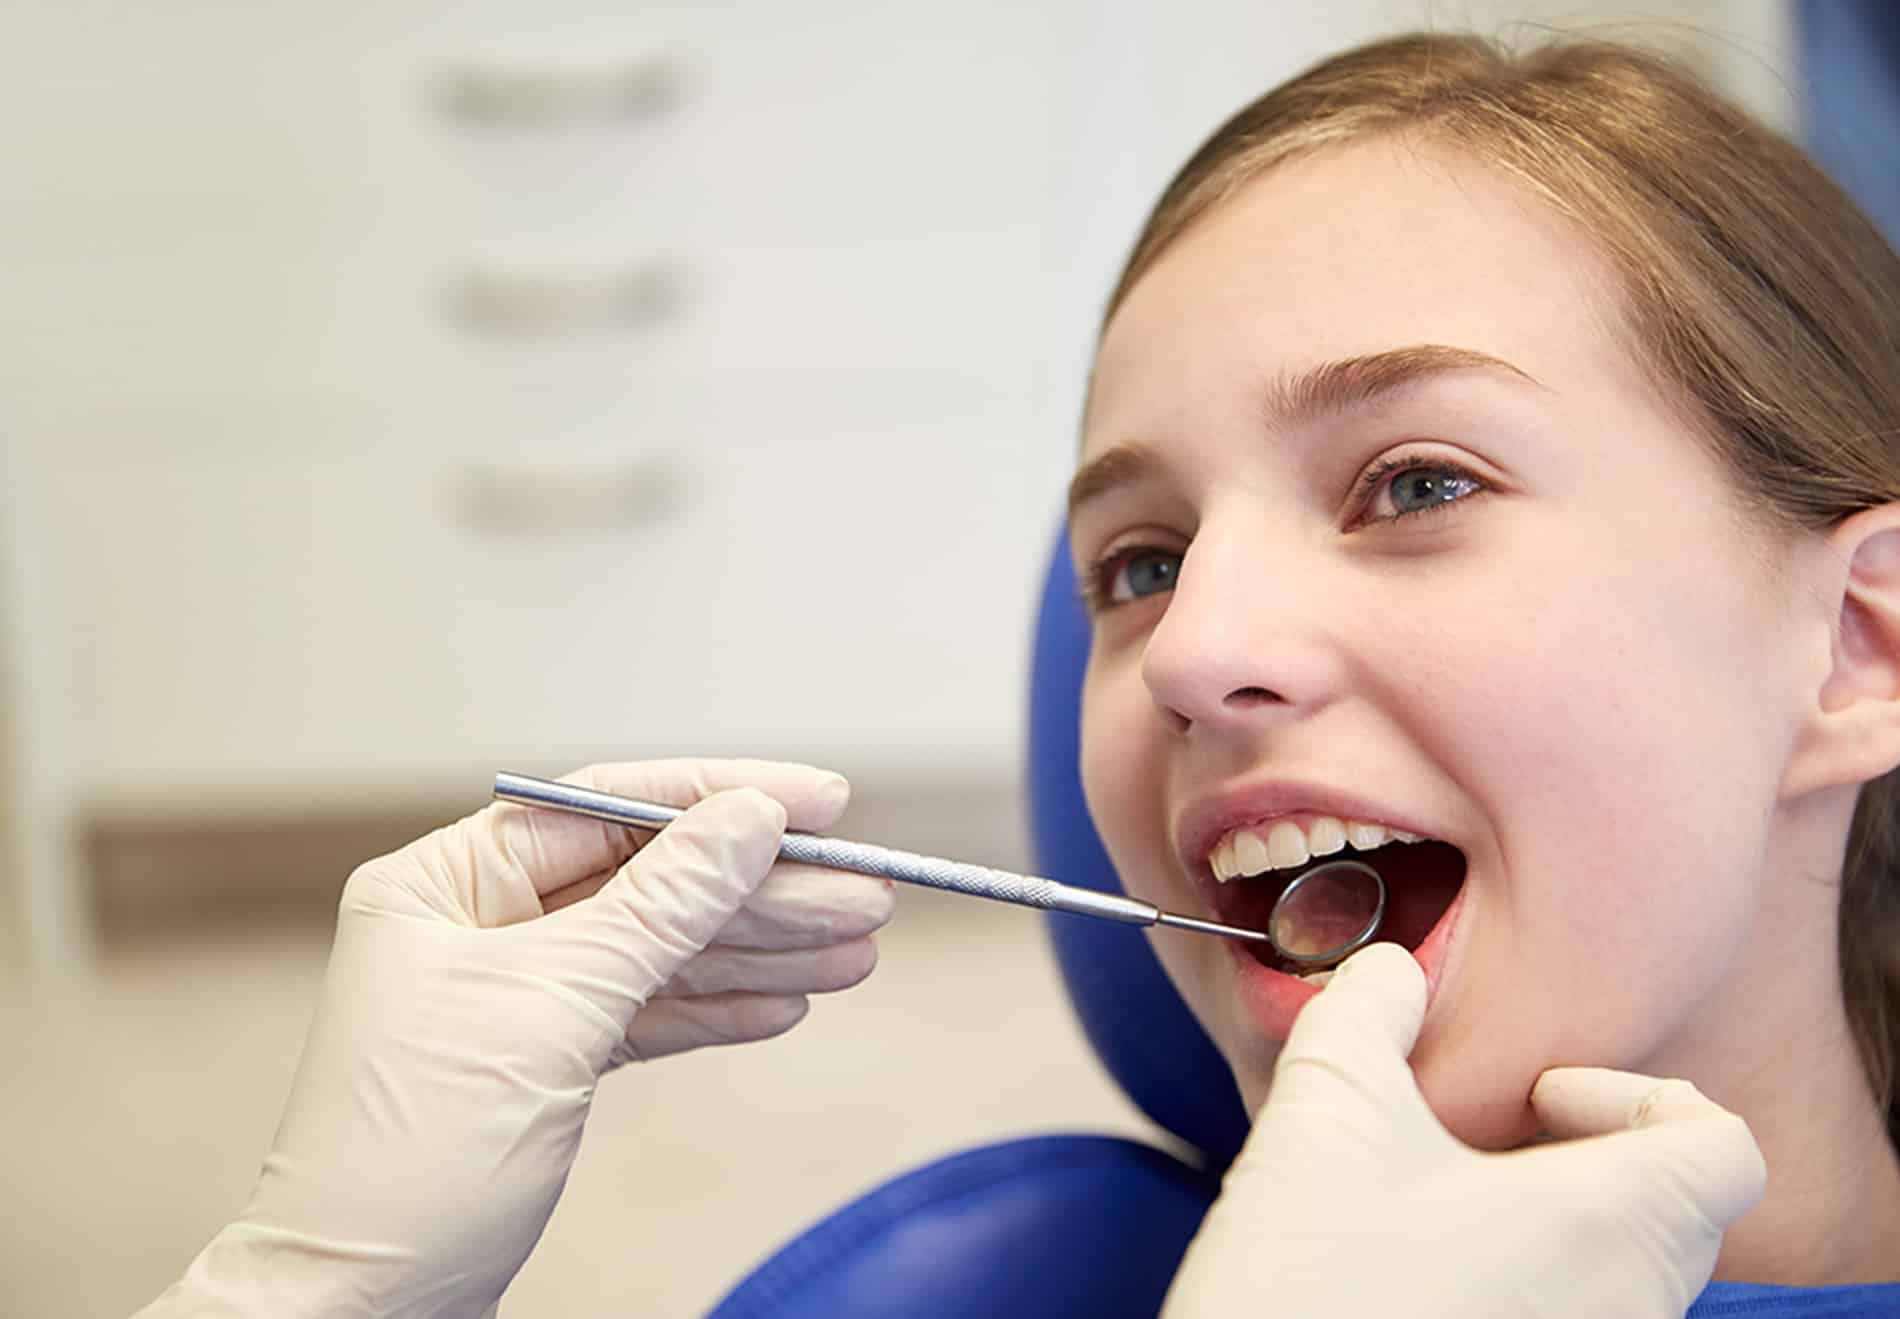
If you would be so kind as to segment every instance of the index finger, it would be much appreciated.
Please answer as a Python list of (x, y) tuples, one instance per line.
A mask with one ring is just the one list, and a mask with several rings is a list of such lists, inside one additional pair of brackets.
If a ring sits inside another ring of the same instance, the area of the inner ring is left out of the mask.
[(1597, 1157), (1610, 1150), (1676, 1189), (1682, 1204), (1693, 1206), (1718, 1228), (1728, 1225), (1760, 1200), (1768, 1173), (1763, 1156), (1745, 1120), (1706, 1097), (1691, 1082), (1601, 1068), (1567, 1067), (1546, 1070), (1532, 1091), (1531, 1102), (1544, 1126), (1561, 1141), (1594, 1141)]
[[(820, 831), (836, 822), (849, 800), (849, 783), (838, 774), (802, 764), (749, 759), (672, 759), (592, 765), (561, 777), (559, 781), (660, 804), (687, 807), (716, 792), (739, 787), (758, 788), (785, 806), (788, 828)], [(542, 896), (593, 877), (611, 874), (654, 836), (651, 832), (571, 814), (509, 803), (494, 803), (466, 823), (483, 822), (502, 850)]]

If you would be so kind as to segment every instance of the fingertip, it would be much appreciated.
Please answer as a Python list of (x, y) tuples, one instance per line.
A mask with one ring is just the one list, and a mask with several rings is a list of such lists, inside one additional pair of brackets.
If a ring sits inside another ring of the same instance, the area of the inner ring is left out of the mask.
[(1681, 1117), (1708, 1116), (1720, 1113), (1733, 1117), (1706, 1097), (1693, 1082), (1683, 1078), (1667, 1078), (1659, 1081), (1638, 1102), (1631, 1113), (1629, 1125), (1635, 1128), (1647, 1127)]
[(851, 795), (851, 785), (844, 776), (833, 771), (804, 767), (814, 780), (810, 789), (801, 794), (793, 815), (793, 826), (809, 832), (821, 832), (834, 826), (847, 810)]
[(1738, 1201), (1741, 1207), (1736, 1212), (1737, 1217), (1760, 1202), (1766, 1191), (1770, 1175), (1765, 1154), (1748, 1123), (1740, 1115), (1730, 1114), (1738, 1130), (1733, 1138), (1746, 1144), (1746, 1149), (1740, 1157), (1745, 1169), (1738, 1190)]
[(838, 989), (850, 988), (860, 984), (870, 977), (878, 964), (879, 951), (875, 940), (867, 936), (852, 941), (842, 946), (845, 978), (837, 985)]
[(1378, 942), (1355, 953), (1342, 964), (1319, 994), (1302, 1008), (1280, 1061), (1305, 1054), (1310, 1047), (1324, 1049), (1341, 1040), (1386, 1040), (1404, 1058), (1410, 1054), (1422, 1025), (1428, 997), (1424, 974), (1409, 952), (1397, 944)]
[(1336, 1000), (1345, 998), (1388, 1006), (1401, 1020), (1412, 1019), (1411, 1032), (1415, 1033), (1423, 1017), (1429, 995), (1428, 983), (1423, 970), (1411, 953), (1398, 943), (1377, 942), (1358, 950), (1339, 966), (1321, 994)]
[(1529, 1097), (1534, 1112), (1552, 1136), (1568, 1140), (1654, 1125), (1683, 1114), (1688, 1107), (1704, 1112), (1714, 1108), (1691, 1083), (1603, 1067), (1569, 1066), (1546, 1069), (1536, 1080)]
[(815, 871), (806, 876), (810, 882), (806, 890), (812, 902), (800, 924), (809, 930), (840, 939), (854, 939), (872, 934), (889, 923), (897, 909), (895, 886), (888, 880), (847, 871)]
[(842, 942), (817, 951), (808, 964), (808, 977), (797, 987), (804, 993), (834, 993), (850, 989), (864, 982), (874, 971), (878, 961), (878, 951), (874, 942), (867, 936)]
[(865, 906), (865, 919), (870, 923), (866, 933), (883, 928), (894, 918), (897, 909), (896, 886), (893, 881), (879, 877), (876, 886), (871, 892)]
[(841, 774), (809, 765), (792, 762), (747, 762), (755, 767), (754, 783), (773, 796), (786, 808), (787, 827), (806, 832), (823, 832), (835, 826), (849, 805), (851, 793), (849, 781)]
[[(718, 850), (728, 853), (749, 876), (748, 891), (763, 881), (773, 865), (787, 825), (787, 809), (773, 795), (753, 786), (736, 786), (711, 792), (684, 809), (673, 823), (653, 837), (634, 858), (657, 855), (663, 849), (685, 845), (689, 837), (719, 838)], [(736, 845), (738, 852), (726, 851)]]
[(715, 794), (706, 800), (716, 800), (721, 797), (735, 798), (744, 802), (746, 809), (758, 812), (776, 831), (783, 832), (788, 823), (788, 811), (785, 805), (770, 794), (759, 788), (751, 786), (743, 786)]
[(1621, 1113), (1613, 1103), (1607, 1104), (1593, 1092), (1601, 1087), (1591, 1074), (1605, 1070), (1579, 1067), (1561, 1067), (1544, 1070), (1534, 1083), (1528, 1098), (1540, 1126), (1552, 1140), (1567, 1141), (1618, 1129), (1622, 1124)]
[(803, 995), (760, 996), (750, 1008), (751, 1021), (747, 1024), (754, 1029), (748, 1032), (752, 1038), (762, 1040), (785, 1034), (803, 1021), (810, 1011), (809, 998)]
[(1420, 990), (1425, 987), (1424, 972), (1411, 953), (1398, 943), (1386, 941), (1372, 943), (1354, 952), (1337, 969), (1328, 989), (1342, 980), (1389, 980), (1396, 986), (1415, 984)]

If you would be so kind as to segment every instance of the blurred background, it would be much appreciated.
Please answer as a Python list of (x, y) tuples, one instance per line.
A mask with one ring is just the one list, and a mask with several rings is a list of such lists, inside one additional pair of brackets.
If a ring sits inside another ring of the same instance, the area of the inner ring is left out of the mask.
[[(1891, 209), (1893, 111), (1884, 5), (1698, 0), (1644, 5), (1251, 0), (701, 3), (12, 0), (0, 14), (0, 1019), (9, 1045), (0, 1120), (0, 1314), (123, 1315), (159, 1291), (245, 1198), (268, 1144), (314, 1001), (339, 888), (355, 864), (482, 804), (497, 769), (556, 774), (598, 760), (734, 753), (811, 761), (849, 774), (856, 797), (841, 834), (1005, 866), (1028, 865), (1019, 772), (1029, 627), (1070, 464), (1095, 320), (1129, 241), (1167, 176), (1229, 111), (1312, 61), (1378, 34), (1429, 25), (1524, 38), (1547, 26), (1636, 38), (1677, 52)], [(567, 1198), (511, 1295), (511, 1314), (695, 1315), (790, 1233), (876, 1181), (955, 1147), (1034, 1131), (1094, 1130), (1161, 1139), (1097, 1069), (1069, 1015), (1039, 921), (1025, 912), (905, 890), (876, 975), (779, 1041), (631, 1069), (605, 1084)]]

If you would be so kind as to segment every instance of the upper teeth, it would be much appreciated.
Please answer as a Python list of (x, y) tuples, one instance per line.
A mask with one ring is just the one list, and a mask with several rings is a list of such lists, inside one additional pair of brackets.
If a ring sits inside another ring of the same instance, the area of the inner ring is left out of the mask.
[(1422, 841), (1424, 836), (1384, 826), (1321, 816), (1304, 827), (1291, 820), (1279, 820), (1266, 827), (1236, 829), (1221, 838), (1208, 857), (1216, 878), (1221, 882), (1301, 865), (1315, 856), (1326, 856), (1341, 850), (1349, 843), (1359, 851), (1371, 850), (1391, 841), (1414, 843)]

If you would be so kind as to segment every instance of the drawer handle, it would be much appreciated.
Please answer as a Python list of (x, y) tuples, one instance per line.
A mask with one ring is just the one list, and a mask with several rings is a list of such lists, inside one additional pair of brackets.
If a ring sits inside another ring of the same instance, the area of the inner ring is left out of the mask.
[(685, 486), (677, 467), (661, 455), (592, 470), (527, 464), (470, 464), (448, 473), (442, 487), (452, 521), (467, 530), (488, 534), (518, 535), (565, 534), (648, 526), (662, 521), (680, 509)]
[(437, 102), (449, 117), (477, 126), (540, 126), (576, 122), (613, 122), (657, 117), (676, 108), (684, 100), (686, 78), (680, 65), (664, 56), (633, 59), (615, 67), (593, 71), (553, 68), (452, 66), (437, 78)]
[(613, 273), (575, 277), (491, 269), (470, 269), (453, 278), (446, 293), (449, 319), (474, 333), (544, 335), (593, 330), (624, 330), (660, 323), (677, 312), (684, 302), (684, 276), (675, 266), (656, 262)]

